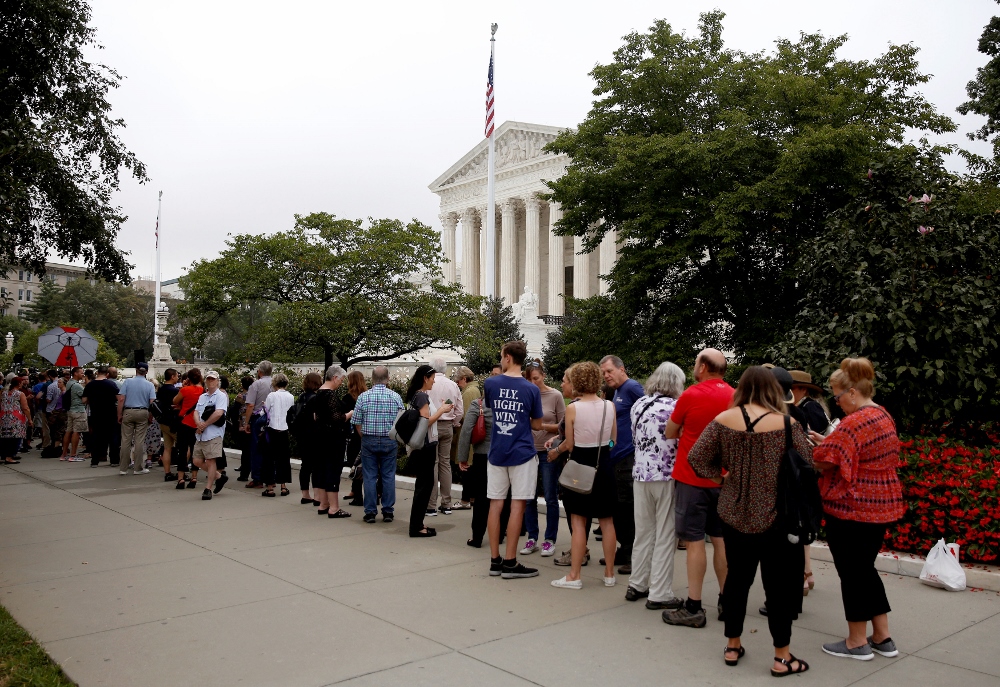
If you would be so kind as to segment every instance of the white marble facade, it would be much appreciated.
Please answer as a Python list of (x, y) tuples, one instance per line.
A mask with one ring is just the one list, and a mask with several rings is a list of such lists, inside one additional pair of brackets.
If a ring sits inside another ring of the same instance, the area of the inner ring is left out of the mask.
[[(581, 238), (554, 236), (550, 229), (562, 214), (557, 204), (541, 200), (538, 196), (550, 191), (543, 181), (559, 178), (565, 172), (569, 157), (542, 152), (542, 148), (556, 137), (561, 128), (508, 121), (496, 130), (495, 188), (496, 220), (496, 293), (514, 306), (522, 322), (542, 316), (564, 314), (563, 296), (587, 297), (606, 291), (607, 285), (600, 277), (610, 271), (617, 255), (614, 233), (606, 234), (599, 250), (583, 255)], [(448, 261), (443, 266), (445, 278), (454, 282), (459, 281), (467, 292), (478, 295), (485, 294), (485, 262), (487, 185), (486, 175), (488, 142), (485, 138), (428, 187), (439, 196), (443, 251)], [(461, 231), (461, 251), (457, 250), (457, 233)]]

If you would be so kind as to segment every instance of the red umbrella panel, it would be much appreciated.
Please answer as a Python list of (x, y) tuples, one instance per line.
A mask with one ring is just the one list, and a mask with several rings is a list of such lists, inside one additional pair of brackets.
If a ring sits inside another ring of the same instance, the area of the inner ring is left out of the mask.
[(72, 367), (85, 365), (97, 359), (98, 342), (88, 333), (82, 329), (74, 327), (57, 327), (39, 336), (38, 345), (38, 353), (47, 360), (58, 366)]

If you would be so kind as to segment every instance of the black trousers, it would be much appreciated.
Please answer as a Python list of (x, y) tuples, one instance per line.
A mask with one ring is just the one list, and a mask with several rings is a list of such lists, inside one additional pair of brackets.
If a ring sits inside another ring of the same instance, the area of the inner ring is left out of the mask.
[(410, 452), (409, 464), (414, 470), (416, 479), (411, 507), (409, 531), (412, 535), (424, 529), (424, 517), (434, 484), (437, 455), (437, 442), (426, 444), (421, 450)]
[(187, 473), (191, 458), (191, 452), (196, 442), (196, 429), (188, 425), (181, 423), (177, 432), (176, 449), (172, 458), (173, 463), (178, 473)]
[(631, 561), (635, 535), (633, 481), (634, 452), (625, 457), (615, 464), (615, 472), (618, 500), (617, 506), (613, 514), (616, 538), (620, 545), (616, 558), (627, 562)]
[(242, 481), (246, 481), (249, 477), (251, 470), (250, 443), (250, 434), (237, 430), (231, 434), (241, 452), (240, 460), (239, 475)]
[(842, 520), (826, 514), (826, 526), (827, 540), (841, 583), (841, 591), (847, 622), (866, 622), (879, 615), (886, 614), (891, 611), (882, 580), (875, 566), (876, 557), (882, 546), (888, 524), (876, 524)]
[[(468, 471), (463, 475), (469, 487), (469, 498), (473, 501), (472, 516), (472, 541), (481, 544), (487, 532), (489, 514), (491, 501), (487, 496), (487, 472), (488, 458), (487, 454), (475, 453)], [(510, 515), (511, 499), (511, 494), (509, 490), (501, 512), (501, 519), (500, 538), (502, 542), (505, 537)]]
[[(120, 439), (120, 429), (116, 418), (96, 418), (92, 416), (90, 420), (90, 438), (91, 464), (96, 465), (107, 459), (114, 435), (118, 434)], [(119, 457), (119, 453), (113, 453), (114, 457)]]
[(274, 429), (267, 427), (267, 439), (262, 448), (261, 480), (265, 485), (286, 484), (291, 483), (290, 447), (289, 432)]
[(746, 534), (722, 523), (728, 569), (723, 596), (725, 612), (725, 637), (730, 638), (740, 637), (743, 632), (748, 596), (759, 565), (765, 593), (769, 628), (775, 647), (784, 647), (790, 644), (792, 621), (801, 599), (804, 568), (803, 547), (789, 542), (785, 533), (776, 526), (761, 534)]

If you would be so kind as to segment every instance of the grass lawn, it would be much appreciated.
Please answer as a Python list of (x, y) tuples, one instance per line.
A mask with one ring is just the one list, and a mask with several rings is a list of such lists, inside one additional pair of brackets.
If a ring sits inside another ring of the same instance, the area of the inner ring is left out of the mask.
[(75, 685), (51, 659), (38, 643), (20, 626), (4, 608), (0, 606), (0, 687), (71, 687)]

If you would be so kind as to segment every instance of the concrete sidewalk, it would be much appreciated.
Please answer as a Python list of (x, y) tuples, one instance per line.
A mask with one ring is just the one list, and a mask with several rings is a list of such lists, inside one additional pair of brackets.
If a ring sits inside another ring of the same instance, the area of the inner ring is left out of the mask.
[[(440, 534), (435, 539), (409, 539), (406, 526), (412, 492), (399, 490), (394, 524), (364, 524), (358, 508), (351, 519), (331, 520), (300, 504), (296, 488), (289, 497), (268, 499), (234, 481), (209, 503), (200, 500), (201, 489), (177, 491), (159, 473), (122, 477), (114, 469), (40, 459), (34, 450), (18, 465), (0, 469), (0, 602), (82, 686), (270, 685), (418, 685), (449, 686), (770, 684), (771, 644), (765, 617), (749, 613), (744, 638), (747, 654), (736, 669), (723, 665), (723, 630), (712, 609), (707, 629), (667, 627), (657, 614), (623, 600), (627, 579), (620, 576), (617, 588), (604, 588), (596, 561), (586, 568), (583, 591), (557, 590), (548, 583), (566, 572), (534, 553), (523, 561), (542, 570), (539, 578), (508, 581), (487, 576), (489, 550), (468, 548), (470, 512), (428, 519)], [(886, 576), (893, 636), (903, 655), (860, 663), (826, 656), (819, 646), (846, 634), (837, 576), (831, 563), (815, 563), (817, 583), (794, 630), (791, 649), (813, 667), (802, 679), (816, 685), (999, 685), (1000, 595), (994, 592), (950, 593), (925, 587), (912, 578)], [(677, 552), (675, 593), (685, 594), (684, 554)], [(713, 578), (706, 582), (704, 599), (713, 604), (718, 590)], [(751, 594), (751, 609), (764, 601), (759, 584)], [(568, 548), (568, 532), (562, 527), (559, 549)]]

